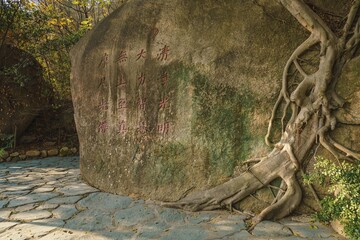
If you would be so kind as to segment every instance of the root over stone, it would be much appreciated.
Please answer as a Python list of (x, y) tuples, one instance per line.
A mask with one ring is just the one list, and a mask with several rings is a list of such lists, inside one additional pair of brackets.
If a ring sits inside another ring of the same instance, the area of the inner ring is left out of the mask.
[[(258, 190), (269, 185), (274, 180), (280, 177), (283, 181), (282, 186), (287, 186), (285, 191), (280, 190), (273, 203), (252, 219), (254, 224), (266, 219), (280, 219), (290, 214), (301, 203), (302, 193), (296, 174), (302, 168), (302, 164), (317, 141), (334, 155), (338, 161), (344, 160), (353, 162), (360, 160), (360, 154), (336, 142), (329, 137), (329, 132), (335, 129), (337, 121), (333, 111), (343, 106), (344, 100), (336, 93), (335, 88), (339, 77), (345, 64), (355, 57), (359, 49), (360, 35), (360, 13), (359, 8), (360, 0), (354, 1), (348, 15), (340, 37), (336, 35), (318, 15), (301, 0), (281, 0), (282, 5), (293, 15), (304, 28), (310, 32), (310, 36), (295, 50), (288, 60), (284, 69), (282, 80), (282, 88), (271, 115), (268, 131), (265, 138), (266, 144), (274, 146), (273, 151), (249, 168), (239, 176), (211, 189), (193, 193), (175, 202), (163, 202), (162, 205), (191, 211), (210, 210), (227, 207), (231, 209), (233, 204), (243, 199)], [(320, 47), (319, 62), (314, 73), (307, 73), (297, 60), (317, 43)], [(276, 114), (280, 110), (283, 114), (281, 121), (283, 125), (281, 139), (275, 144), (271, 144), (270, 137)], [(289, 92), (288, 82), (290, 76), (289, 72), (292, 65), (300, 73), (302, 80), (293, 91)], [(292, 114), (285, 125), (286, 114), (290, 106)]]

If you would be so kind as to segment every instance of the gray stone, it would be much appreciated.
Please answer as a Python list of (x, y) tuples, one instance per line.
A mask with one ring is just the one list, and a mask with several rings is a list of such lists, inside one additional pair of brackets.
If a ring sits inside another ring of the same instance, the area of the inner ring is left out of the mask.
[(36, 206), (35, 204), (28, 204), (26, 205), (20, 206), (16, 208), (15, 207), (15, 212), (22, 212), (34, 209)]
[(185, 222), (186, 214), (180, 210), (167, 208), (163, 208), (158, 210), (159, 218), (166, 223), (173, 224), (184, 224)]
[(215, 233), (217, 237), (221, 238), (231, 234), (238, 231), (247, 229), (246, 228), (245, 224), (243, 221), (235, 223), (233, 222), (223, 221), (225, 222), (221, 222), (214, 224), (212, 224), (209, 229), (210, 229)]
[(244, 230), (243, 231), (237, 232), (229, 237), (225, 239), (230, 240), (238, 240), (245, 239), (243, 240), (252, 239), (254, 238), (251, 234)]
[(7, 200), (0, 200), (0, 208), (2, 208), (10, 201)]
[(144, 239), (160, 239), (161, 236), (165, 234), (163, 233), (170, 229), (171, 226), (168, 224), (164, 222), (155, 221), (155, 222), (141, 226), (138, 230), (138, 235), (136, 239), (140, 240)]
[(80, 200), (83, 196), (69, 196), (65, 197), (58, 197), (51, 199), (48, 201), (47, 202), (47, 203), (54, 204), (73, 204)]
[(287, 227), (279, 223), (267, 221), (263, 221), (258, 224), (255, 227), (252, 233), (253, 235), (257, 236), (276, 237), (282, 237), (291, 236), (293, 235), (290, 229)]
[(7, 191), (19, 191), (30, 190), (34, 187), (30, 185), (16, 185), (18, 186), (14, 186), (6, 188), (4, 189)]
[[(77, 203), (77, 206), (82, 209), (87, 209), (85, 208), (91, 209), (96, 208), (101, 209), (104, 211), (111, 211), (114, 209), (124, 209), (129, 207), (133, 200), (130, 198), (125, 196), (121, 196), (107, 193), (93, 193), (88, 196)], [(99, 205), (100, 201), (102, 204)]]
[(71, 230), (57, 230), (48, 234), (42, 238), (40, 239), (43, 240), (114, 240), (131, 240), (135, 239), (138, 240), (138, 238), (134, 238), (134, 233), (132, 232), (120, 231), (113, 231), (115, 232), (107, 231), (99, 231), (95, 232), (85, 231), (87, 232), (70, 229)]
[(10, 215), (10, 219), (14, 220), (23, 221), (30, 221), (42, 219), (51, 217), (52, 214), (48, 211), (44, 210), (29, 210), (31, 211), (22, 212)]
[(136, 206), (129, 208), (121, 210), (117, 210), (114, 215), (114, 220), (117, 225), (129, 227), (130, 226), (140, 224), (156, 218), (154, 210), (145, 206), (140, 205), (136, 205)]
[(100, 191), (98, 190), (85, 184), (86, 183), (78, 183), (80, 184), (69, 185), (71, 186), (66, 186), (62, 188), (58, 188), (56, 191), (63, 194), (67, 196), (74, 195), (78, 195)]
[(169, 231), (167, 235), (160, 238), (160, 240), (186, 240), (205, 239), (208, 237), (209, 233), (199, 226), (180, 226), (182, 227), (178, 227)]
[(61, 205), (56, 209), (52, 211), (53, 217), (56, 218), (66, 220), (70, 218), (76, 213), (78, 212), (78, 211), (75, 206), (76, 205)]
[(47, 202), (37, 207), (36, 209), (39, 210), (54, 209), (58, 207), (59, 205), (60, 204), (49, 203)]
[[(167, 201), (178, 199), (189, 189), (205, 189), (223, 181), (223, 177), (233, 175), (235, 166), (250, 155), (261, 154), (268, 151), (262, 140), (267, 121), (266, 112), (272, 107), (283, 69), (283, 64), (305, 36), (290, 14), (280, 14), (285, 23), (270, 17), (252, 2), (235, 1), (230, 4), (225, 1), (208, 0), (205, 7), (203, 1), (176, 1), (172, 0), (136, 1), (129, 2), (109, 16), (76, 44), (71, 52), (72, 62), (72, 86), (75, 115), (81, 148), (82, 174), (88, 183), (105, 191), (126, 194), (137, 193), (140, 197)], [(267, 6), (275, 13), (283, 13), (283, 7), (276, 1), (270, 1)], [(136, 60), (137, 54), (145, 52), (146, 57)], [(144, 13), (143, 18), (137, 18), (138, 11)], [(150, 27), (149, 22), (156, 22), (156, 28)], [(254, 108), (254, 103), (259, 103), (258, 108)], [(289, 29), (297, 29), (293, 31), (287, 35)], [(158, 11), (165, 14), (153, 14)], [(250, 121), (256, 116), (257, 121)]]
[(19, 197), (10, 201), (8, 207), (14, 207), (23, 205), (31, 203), (39, 202), (48, 200), (54, 197), (58, 196), (58, 194), (56, 193), (38, 193), (36, 194), (31, 194), (24, 196)]
[[(22, 84), (16, 84), (16, 80), (12, 77), (5, 77), (4, 73), (0, 73), (1, 74), (0, 78), (4, 80), (0, 82), (0, 133), (10, 135), (14, 134), (14, 126), (16, 126), (16, 135), (20, 137), (36, 117), (40, 111), (49, 107), (49, 98), (44, 94), (39, 93), (44, 92), (51, 91), (50, 84), (46, 84), (42, 74), (37, 74), (43, 71), (41, 65), (32, 55), (9, 44), (5, 44), (2, 48), (3, 53), (0, 60), (0, 69), (12, 69), (16, 68), (17, 73), (26, 78), (26, 81), (22, 81)], [(12, 98), (11, 102), (7, 101)]]
[(10, 199), (11, 197), (11, 199), (15, 197), (18, 197), (23, 195), (27, 195), (30, 191), (28, 190), (24, 190), (22, 191), (17, 191), (5, 192), (1, 193), (3, 194), (8, 198)]
[(198, 224), (203, 222), (207, 222), (211, 220), (212, 218), (218, 216), (214, 213), (208, 213), (202, 212), (199, 212), (195, 213), (190, 213), (192, 214), (187, 217), (188, 224)]
[(65, 226), (64, 227), (69, 229), (73, 229), (85, 231), (99, 231), (103, 230), (108, 229), (113, 226), (111, 214), (109, 213), (105, 213), (101, 211), (95, 209), (93, 210), (89, 210), (83, 211), (78, 214), (66, 222)]

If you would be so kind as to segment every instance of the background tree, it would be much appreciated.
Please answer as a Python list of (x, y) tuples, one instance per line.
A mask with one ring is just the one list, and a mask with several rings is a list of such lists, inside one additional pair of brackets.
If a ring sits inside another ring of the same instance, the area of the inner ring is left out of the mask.
[(125, 2), (124, 0), (111, 1), (109, 0), (81, 0), (77, 1), (67, 0), (21, 0), (17, 1), (9, 0), (1, 0), (0, 5), (0, 52), (4, 44), (7, 43), (26, 51), (33, 55), (41, 64), (45, 70), (44, 77), (53, 87), (55, 96), (59, 101), (70, 100), (70, 90), (69, 83), (70, 69), (69, 50), (84, 34), (87, 31), (116, 8)]

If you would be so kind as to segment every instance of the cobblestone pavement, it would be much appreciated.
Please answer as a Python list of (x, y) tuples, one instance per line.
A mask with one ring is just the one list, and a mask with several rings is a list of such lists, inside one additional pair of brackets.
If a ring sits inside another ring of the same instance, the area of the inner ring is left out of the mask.
[(246, 229), (244, 221), (246, 216), (221, 211), (217, 212), (203, 212), (193, 213), (160, 207), (144, 201), (122, 196), (105, 193), (87, 185), (81, 181), (78, 157), (71, 157), (61, 158), (56, 157), (38, 160), (30, 160), (13, 163), (0, 163), (0, 239), (6, 240), (35, 239), (49, 240), (64, 239), (158, 239), (166, 240), (235, 239), (342, 239), (329, 228), (318, 223), (311, 223), (307, 218), (287, 219), (277, 222), (266, 221), (261, 223), (250, 233)]

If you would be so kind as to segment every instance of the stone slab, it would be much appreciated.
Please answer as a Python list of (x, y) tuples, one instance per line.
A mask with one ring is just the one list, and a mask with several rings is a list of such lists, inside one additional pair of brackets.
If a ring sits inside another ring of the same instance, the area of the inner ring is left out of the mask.
[(253, 235), (257, 236), (276, 237), (282, 237), (291, 236), (293, 235), (290, 229), (287, 227), (279, 223), (268, 221), (263, 221), (258, 224), (255, 227), (252, 233)]
[(12, 212), (11, 210), (5, 209), (0, 209), (0, 222), (4, 221), (9, 220), (9, 217)]
[(65, 195), (65, 196), (78, 195), (89, 193), (98, 192), (99, 190), (88, 185), (84, 183), (78, 183), (80, 184), (66, 186), (62, 188), (58, 188), (56, 191)]
[(7, 200), (0, 200), (0, 208), (2, 208), (10, 201)]
[(114, 215), (114, 221), (116, 225), (124, 226), (127, 227), (140, 224), (151, 220), (156, 218), (155, 211), (152, 209), (146, 206), (140, 205), (136, 205), (136, 206), (129, 208), (121, 210), (117, 210)]
[[(133, 200), (130, 198), (125, 196), (121, 196), (107, 193), (103, 193), (99, 192), (100, 193), (92, 193), (88, 196), (77, 203), (77, 206), (82, 209), (88, 208), (89, 209), (96, 208), (101, 209), (105, 211), (111, 211), (114, 209), (124, 209), (129, 207)], [(100, 202), (103, 204), (99, 205), (99, 203)]]
[(21, 240), (34, 238), (36, 239), (46, 235), (47, 234), (52, 231), (59, 227), (61, 227), (65, 224), (62, 220), (56, 219), (45, 219), (47, 220), (42, 220), (34, 221), (30, 223), (27, 223), (19, 224), (12, 228), (0, 234), (0, 239), (4, 239)]
[(59, 195), (60, 194), (54, 193), (38, 193), (34, 194), (31, 194), (24, 196), (19, 197), (10, 201), (8, 207), (14, 207), (23, 205), (31, 203), (40, 202), (48, 200)]
[(17, 212), (22, 212), (31, 210), (35, 208), (37, 206), (34, 204), (26, 204), (28, 205), (24, 205), (22, 206), (16, 207), (14, 211)]
[(24, 221), (30, 221), (42, 219), (51, 217), (52, 214), (49, 211), (45, 210), (31, 210), (29, 211), (24, 212), (13, 214), (12, 214), (10, 218), (13, 220)]
[(59, 207), (52, 211), (53, 217), (56, 218), (65, 220), (70, 218), (75, 214), (78, 212), (78, 211), (75, 206), (76, 205), (60, 205)]
[(56, 197), (47, 201), (47, 203), (54, 204), (73, 204), (80, 200), (83, 196), (67, 196), (63, 197)]
[(16, 222), (0, 222), (0, 233), (1, 233), (10, 228), (20, 223)]
[(111, 228), (113, 225), (111, 214), (104, 213), (103, 211), (94, 209), (95, 210), (86, 210), (79, 213), (75, 216), (66, 222), (65, 228), (86, 231), (103, 231), (103, 230)]
[(205, 239), (212, 233), (206, 231), (202, 228), (199, 226), (182, 226), (177, 228), (176, 228), (169, 231), (168, 234), (160, 238), (160, 240), (182, 240), (201, 239)]

